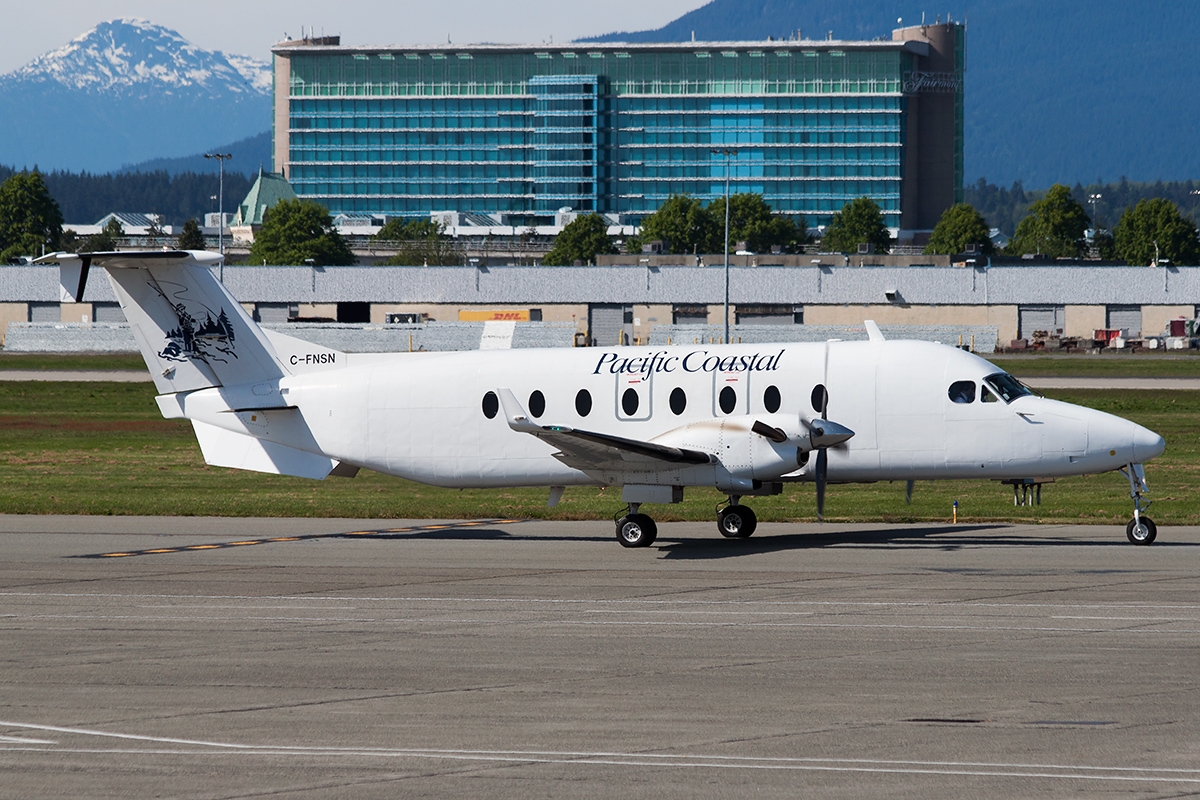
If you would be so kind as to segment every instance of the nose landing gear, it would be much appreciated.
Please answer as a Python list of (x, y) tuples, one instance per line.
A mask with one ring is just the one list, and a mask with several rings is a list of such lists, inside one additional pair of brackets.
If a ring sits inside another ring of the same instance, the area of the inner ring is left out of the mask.
[(1128, 478), (1130, 486), (1130, 495), (1134, 502), (1134, 515), (1127, 525), (1126, 529), (1128, 541), (1135, 545), (1149, 545), (1154, 542), (1157, 534), (1157, 528), (1152, 519), (1142, 514), (1145, 509), (1149, 507), (1152, 501), (1143, 502), (1142, 493), (1148, 491), (1143, 465), (1139, 464), (1129, 464), (1120, 470)]

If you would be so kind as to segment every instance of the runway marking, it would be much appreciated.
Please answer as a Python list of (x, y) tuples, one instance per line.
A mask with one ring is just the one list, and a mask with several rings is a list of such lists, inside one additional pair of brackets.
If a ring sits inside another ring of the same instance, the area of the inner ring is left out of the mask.
[(0, 721), (0, 726), (94, 737), (201, 748), (196, 750), (136, 748), (22, 747), (2, 747), (7, 743), (0, 739), (0, 750), (93, 754), (191, 755), (232, 754), (265, 755), (275, 756), (399, 758), (488, 762), (620, 766), (651, 768), (688, 768), (752, 770), (773, 770), (956, 776), (1002, 777), (1166, 784), (1200, 784), (1200, 769), (1041, 763), (799, 757), (766, 757), (688, 753), (644, 753), (597, 751), (571, 751), (348, 747), (263, 745), (139, 735), (89, 729)]
[(55, 745), (58, 743), (53, 740), (38, 739), (23, 737), (17, 737), (0, 735), (0, 743), (4, 743), (32, 745), (34, 744), (43, 745)]
[[(593, 599), (514, 597), (395, 596), (239, 595), (214, 595), (138, 593), (62, 592), (30, 592), (0, 591), (0, 597), (80, 597), (97, 598), (222, 600), (277, 600), (359, 602), (446, 602), (496, 604), (583, 605), (721, 606), (836, 607), (881, 607), (946, 609), (959, 607), (971, 608), (1046, 609), (1099, 609), (1114, 608), (1126, 611), (1134, 609), (1182, 611), (1200, 609), (1200, 604), (1147, 604), (1127, 603), (1097, 604), (997, 603), (946, 600), (912, 601), (813, 601), (648, 599)], [(315, 538), (334, 538), (350, 534), (319, 534)], [(498, 520), (497, 523), (512, 523), (520, 520)], [(475, 526), (484, 522), (471, 522)]]
[(490, 525), (519, 523), (525, 521), (518, 519), (486, 519), (482, 520), (468, 520), (446, 524), (405, 527), (375, 530), (311, 534), (295, 536), (273, 537), (162, 548), (154, 548), (130, 551), (119, 551), (80, 555), (75, 558), (124, 558), (140, 556), (231, 548), (276, 543), (332, 538), (385, 536), (395, 534), (450, 530)]

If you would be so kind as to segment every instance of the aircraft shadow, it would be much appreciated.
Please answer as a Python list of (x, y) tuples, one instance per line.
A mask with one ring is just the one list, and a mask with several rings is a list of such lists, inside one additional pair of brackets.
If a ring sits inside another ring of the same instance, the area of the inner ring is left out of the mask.
[[(740, 540), (699, 538), (673, 541), (661, 537), (656, 545), (666, 559), (685, 559), (698, 560), (728, 558), (790, 550), (817, 549), (846, 546), (862, 549), (931, 549), (952, 551), (974, 546), (1009, 547), (1132, 547), (1117, 526), (1098, 527), (1096, 537), (1086, 539), (1055, 535), (1049, 530), (1042, 532), (1018, 533), (1006, 524), (980, 524), (976, 525), (945, 525), (896, 529), (889, 528), (771, 535)], [(1154, 547), (1200, 547), (1192, 542), (1155, 542)]]

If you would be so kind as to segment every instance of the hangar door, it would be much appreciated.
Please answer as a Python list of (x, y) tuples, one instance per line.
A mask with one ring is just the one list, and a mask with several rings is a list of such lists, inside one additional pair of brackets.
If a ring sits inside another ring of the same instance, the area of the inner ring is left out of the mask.
[(618, 304), (591, 304), (589, 308), (589, 335), (593, 346), (608, 347), (629, 344), (632, 336), (632, 307)]
[(1065, 310), (1063, 306), (1038, 305), (1032, 306), (1019, 306), (1019, 327), (1018, 338), (1030, 339), (1034, 337), (1035, 332), (1043, 331), (1052, 336), (1057, 334), (1061, 334), (1065, 325)]
[(1110, 329), (1124, 329), (1128, 330), (1130, 338), (1140, 338), (1142, 331), (1142, 309), (1140, 305), (1108, 305), (1106, 309), (1106, 327)]

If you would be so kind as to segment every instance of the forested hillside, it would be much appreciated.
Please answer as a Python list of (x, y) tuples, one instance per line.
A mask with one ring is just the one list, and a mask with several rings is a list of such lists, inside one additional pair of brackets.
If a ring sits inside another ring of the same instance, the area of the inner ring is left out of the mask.
[[(159, 213), (167, 224), (181, 224), (188, 219), (200, 218), (204, 213), (217, 210), (218, 175), (183, 172), (173, 176), (161, 171), (94, 175), (86, 173), (44, 172), (45, 184), (60, 206), (66, 224), (93, 224), (107, 214), (114, 211)], [(231, 213), (248, 193), (251, 183), (249, 177), (236, 173), (226, 173), (224, 181), (224, 209)], [(0, 167), (0, 182), (7, 178), (15, 171), (10, 167)]]
[(952, 16), (967, 21), (968, 41), (965, 103), (966, 177), (969, 183), (983, 176), (1003, 186), (1019, 179), (1035, 186), (1128, 176), (1140, 181), (1177, 180), (1200, 175), (1200, 148), (1195, 147), (1194, 132), (1200, 124), (1200, 74), (1194, 63), (1195, 42), (1200, 38), (1200, 16), (1192, 4), (1168, 0), (1060, 0), (1051, 3), (1026, 0), (981, 0), (932, 8), (910, 0), (715, 0), (658, 30), (606, 35), (596, 40), (654, 41), (723, 40), (785, 38), (799, 29), (804, 38), (870, 39), (889, 36), (901, 17), (905, 26)]
[[(1165, 198), (1175, 203), (1183, 215), (1194, 220), (1199, 210), (1196, 202), (1200, 197), (1200, 181), (1136, 183), (1123, 179), (1116, 183), (1095, 183), (1084, 186), (1077, 183), (1070, 193), (1084, 208), (1095, 226), (1110, 230), (1114, 227), (1125, 209), (1134, 206), (1143, 199)], [(1047, 190), (1025, 190), (1019, 180), (1006, 189), (981, 179), (965, 188), (964, 200), (976, 208), (985, 218), (991, 227), (998, 228), (1011, 237), (1018, 223), (1026, 214), (1030, 205), (1043, 197)], [(1091, 195), (1100, 195), (1093, 204)]]

